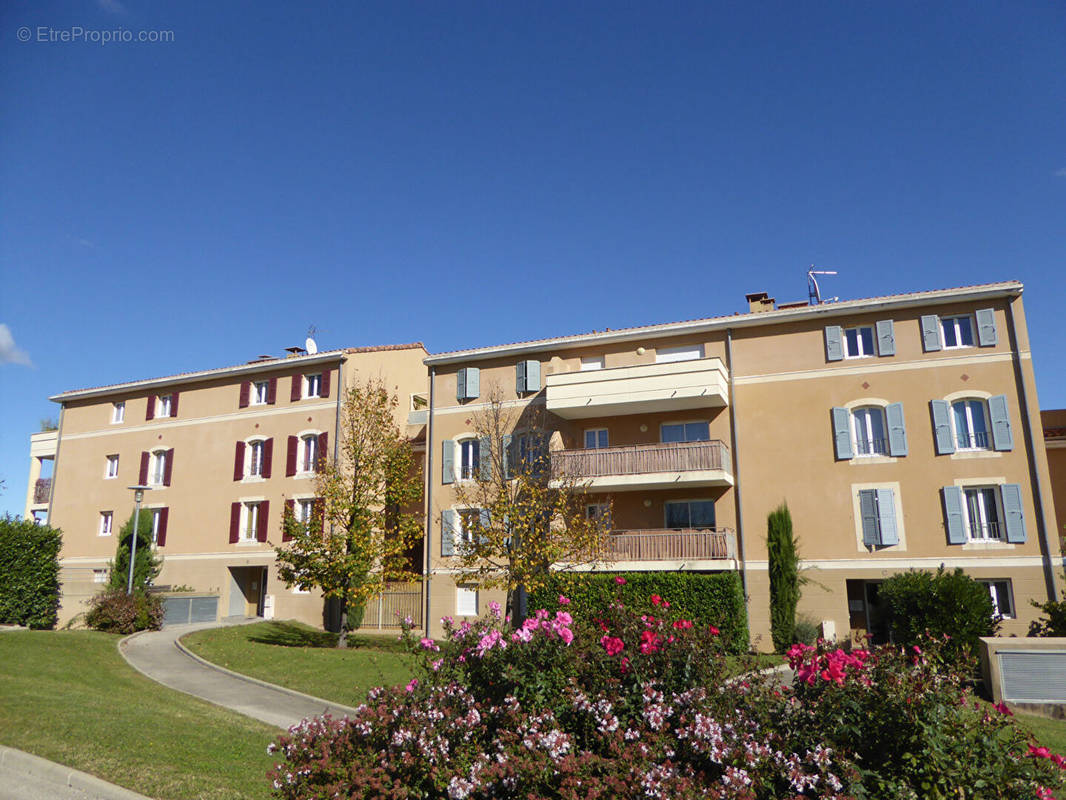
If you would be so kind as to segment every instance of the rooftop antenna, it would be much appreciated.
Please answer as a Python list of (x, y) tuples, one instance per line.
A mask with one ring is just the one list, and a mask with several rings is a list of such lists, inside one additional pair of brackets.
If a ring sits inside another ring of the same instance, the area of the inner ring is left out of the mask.
[(812, 263), (807, 272), (809, 300), (810, 305), (818, 305), (824, 302), (830, 303), (835, 302), (840, 298), (833, 297), (823, 301), (820, 295), (820, 291), (816, 275), (836, 275), (839, 273), (834, 270), (818, 270)]
[(314, 338), (317, 332), (316, 326), (312, 325), (308, 329), (308, 334), (305, 343), (305, 350), (310, 355), (315, 355), (318, 351), (317, 343)]

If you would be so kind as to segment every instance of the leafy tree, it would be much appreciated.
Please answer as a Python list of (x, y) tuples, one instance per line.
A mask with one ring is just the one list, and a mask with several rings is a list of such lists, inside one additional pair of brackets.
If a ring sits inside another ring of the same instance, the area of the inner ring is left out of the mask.
[[(142, 591), (156, 579), (162, 569), (162, 560), (152, 552), (152, 539), (153, 519), (151, 510), (141, 509), (138, 528), (134, 568), (133, 585), (134, 592)], [(130, 550), (133, 539), (134, 513), (121, 528), (115, 559), (109, 565), (110, 570), (108, 588), (117, 590), (126, 591), (129, 583)]]
[(1050, 600), (1044, 603), (1031, 600), (1031, 605), (1041, 610), (1045, 616), (1031, 622), (1028, 635), (1032, 637), (1066, 637), (1066, 589), (1061, 600)]
[(319, 499), (309, 522), (300, 521), (288, 507), (282, 521), (283, 537), (292, 541), (275, 547), (281, 579), (289, 586), (319, 587), (326, 597), (341, 601), (342, 630), (337, 647), (346, 647), (348, 633), (359, 624), (366, 602), (380, 594), (387, 582), (418, 580), (420, 575), (411, 568), (410, 551), (421, 538), (420, 505), (422, 481), (409, 440), (401, 434), (394, 419), (397, 402), (379, 379), (348, 389), (343, 397), (336, 461), (320, 453), (313, 485)]
[(771, 635), (775, 650), (780, 653), (784, 652), (795, 642), (796, 610), (800, 594), (799, 556), (790, 513), (787, 504), (783, 503), (768, 515), (767, 545), (769, 564)]
[(473, 427), (479, 438), (479, 467), (469, 480), (455, 482), (456, 504), (469, 508), (461, 522), (462, 537), (454, 530), (457, 580), (488, 588), (504, 588), (508, 594), (508, 609), (516, 625), (525, 617), (525, 594), (539, 588), (553, 571), (563, 571), (604, 559), (610, 518), (609, 512), (589, 518), (586, 510), (588, 499), (585, 485), (571, 475), (552, 473), (549, 446), (552, 432), (543, 407), (530, 405), (519, 411), (505, 407), (498, 386), (489, 390), (487, 405), (473, 415)]

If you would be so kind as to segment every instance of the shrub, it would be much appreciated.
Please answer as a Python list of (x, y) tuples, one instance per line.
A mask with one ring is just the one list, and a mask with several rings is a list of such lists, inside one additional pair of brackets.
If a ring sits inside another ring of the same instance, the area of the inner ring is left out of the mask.
[(771, 627), (771, 636), (775, 650), (781, 654), (795, 641), (796, 609), (800, 595), (799, 560), (796, 541), (794, 537), (791, 515), (786, 504), (782, 503), (779, 507), (769, 514), (767, 524), (767, 540)]
[(108, 589), (94, 597), (85, 618), (86, 624), (92, 629), (112, 633), (129, 634), (142, 630), (157, 630), (161, 628), (164, 614), (163, 602), (160, 596), (142, 591), (136, 591), (131, 595), (126, 594), (124, 590)]
[[(647, 604), (649, 596), (657, 595), (667, 599), (676, 613), (704, 626), (712, 625), (720, 630), (720, 641), (726, 653), (737, 654), (749, 651), (749, 634), (742, 583), (736, 572), (709, 574), (685, 572), (564, 573), (559, 572), (551, 574), (542, 586), (529, 594), (529, 608), (553, 608), (559, 595), (564, 595), (571, 600), (570, 610), (574, 616), (588, 619), (608, 608), (617, 598), (631, 608)], [(614, 580), (619, 576), (626, 582), (620, 585)]]
[(1034, 600), (1030, 601), (1033, 606), (1041, 610), (1046, 617), (1042, 617), (1030, 623), (1029, 636), (1040, 637), (1066, 637), (1066, 591), (1064, 589), (1063, 600), (1050, 600), (1044, 603), (1040, 603)]
[[(161, 571), (162, 561), (152, 551), (152, 511), (141, 509), (137, 534), (137, 547), (135, 557), (133, 584), (135, 590), (142, 589), (151, 584)], [(121, 528), (115, 559), (109, 564), (110, 570), (108, 585), (109, 589), (118, 590), (126, 590), (129, 585), (130, 552), (133, 536), (134, 513)]]
[(61, 531), (46, 525), (37, 525), (31, 520), (18, 520), (6, 516), (0, 519), (0, 623), (24, 625), (36, 629), (50, 629), (56, 625), (59, 602), (59, 553), (61, 545)]
[(798, 616), (795, 622), (793, 634), (793, 643), (798, 643), (808, 645), (814, 645), (820, 637), (821, 630), (820, 623), (806, 616)]
[(988, 590), (959, 569), (949, 573), (941, 566), (936, 573), (911, 571), (892, 576), (880, 584), (878, 600), (894, 642), (907, 646), (915, 645), (927, 633), (936, 636), (947, 635), (951, 637), (944, 649), (947, 656), (977, 655), (979, 637), (994, 635), (1000, 621), (993, 617), (993, 606)]

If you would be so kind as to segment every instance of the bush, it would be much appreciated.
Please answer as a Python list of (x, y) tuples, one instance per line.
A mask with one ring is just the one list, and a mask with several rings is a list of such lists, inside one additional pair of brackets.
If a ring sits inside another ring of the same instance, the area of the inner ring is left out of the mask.
[(814, 645), (820, 637), (821, 633), (821, 628), (820, 623), (807, 616), (798, 616), (795, 622), (793, 634), (793, 643), (798, 643), (808, 645)]
[(7, 516), (0, 518), (0, 623), (24, 625), (36, 629), (51, 629), (56, 625), (59, 603), (59, 554), (61, 546), (61, 531), (46, 525), (37, 525), (31, 520), (17, 520)]
[(1040, 603), (1034, 600), (1030, 601), (1033, 606), (1041, 610), (1047, 616), (1030, 622), (1029, 636), (1036, 637), (1066, 637), (1066, 590), (1064, 590), (1063, 599), (1058, 601), (1050, 600), (1044, 603)]
[(108, 589), (94, 597), (85, 618), (87, 626), (95, 630), (113, 633), (129, 634), (142, 630), (157, 630), (161, 628), (164, 614), (163, 602), (160, 596), (142, 591), (136, 591), (131, 595), (126, 594), (124, 590)]
[(796, 541), (793, 532), (792, 519), (787, 506), (783, 503), (768, 515), (767, 532), (771, 635), (775, 651), (783, 654), (795, 640), (796, 609), (800, 595), (799, 560)]
[[(719, 629), (721, 642), (726, 653), (737, 654), (749, 651), (749, 634), (743, 589), (739, 574), (734, 572), (705, 574), (687, 572), (563, 573), (556, 572), (551, 574), (541, 587), (529, 594), (529, 608), (552, 608), (561, 594), (571, 599), (571, 613), (578, 617), (590, 618), (608, 608), (616, 598), (632, 608), (647, 604), (649, 596), (657, 595), (668, 600), (676, 613), (704, 626), (712, 625)], [(619, 585), (614, 581), (621, 576), (626, 583)]]
[[(155, 555), (152, 548), (152, 535), (153, 523), (151, 510), (141, 509), (137, 534), (137, 546), (134, 565), (133, 586), (134, 590), (142, 590), (151, 584), (161, 571), (162, 560)], [(110, 564), (108, 587), (113, 590), (126, 590), (129, 586), (130, 551), (133, 538), (134, 513), (121, 527), (115, 558)]]
[(947, 573), (942, 565), (936, 573), (913, 571), (897, 574), (880, 583), (878, 601), (895, 643), (907, 646), (915, 645), (927, 633), (938, 637), (946, 634), (951, 637), (944, 649), (947, 657), (977, 656), (979, 637), (994, 635), (1000, 621), (993, 617), (993, 607), (989, 591), (959, 569)]

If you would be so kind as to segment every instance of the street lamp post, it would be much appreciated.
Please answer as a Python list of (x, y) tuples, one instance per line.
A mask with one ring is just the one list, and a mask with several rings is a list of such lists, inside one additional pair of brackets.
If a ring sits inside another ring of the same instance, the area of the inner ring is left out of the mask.
[(134, 491), (135, 507), (130, 555), (127, 595), (132, 594), (133, 586), (134, 570), (137, 542), (139, 535), (139, 524), (141, 505), (144, 496), (144, 492), (153, 488), (145, 485), (136, 485), (127, 488)]

